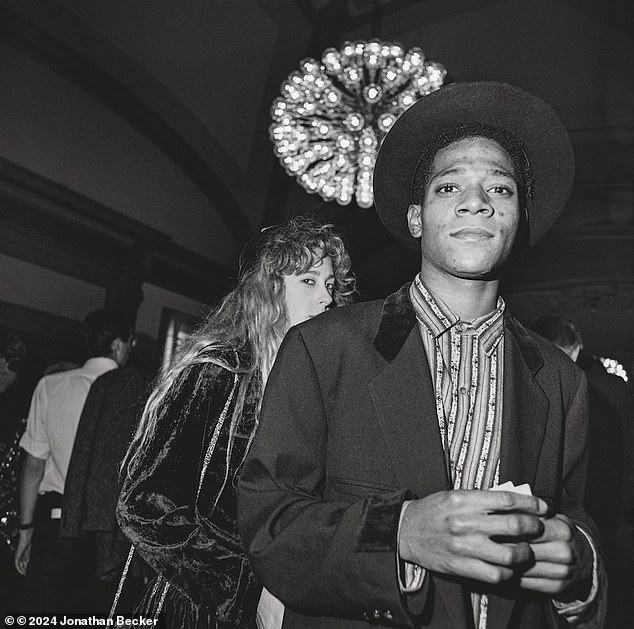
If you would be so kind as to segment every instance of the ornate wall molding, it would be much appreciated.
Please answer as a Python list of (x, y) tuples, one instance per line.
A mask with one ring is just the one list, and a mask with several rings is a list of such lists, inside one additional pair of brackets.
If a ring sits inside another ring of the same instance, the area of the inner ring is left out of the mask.
[(176, 293), (206, 303), (228, 290), (234, 271), (175, 244), (164, 234), (25, 169), (0, 158), (0, 252), (55, 271), (105, 287), (108, 291), (110, 301), (124, 299), (138, 301), (142, 284), (146, 281)]

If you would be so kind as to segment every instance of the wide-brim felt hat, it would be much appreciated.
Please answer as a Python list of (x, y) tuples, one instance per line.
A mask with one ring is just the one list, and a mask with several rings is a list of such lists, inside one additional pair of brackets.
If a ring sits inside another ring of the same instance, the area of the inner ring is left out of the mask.
[(464, 124), (479, 123), (502, 128), (513, 134), (523, 144), (533, 181), (532, 194), (527, 200), (528, 238), (529, 245), (535, 244), (550, 228), (564, 210), (570, 194), (574, 177), (574, 154), (569, 135), (558, 115), (544, 102), (530, 93), (509, 84), (483, 81), (450, 84), (421, 98), (399, 117), (382, 142), (376, 161), (373, 179), (375, 205), (380, 218), (387, 229), (397, 240), (409, 247), (418, 249), (420, 243), (408, 232), (407, 211), (412, 202), (412, 181), (421, 154), (432, 139), (449, 128)]

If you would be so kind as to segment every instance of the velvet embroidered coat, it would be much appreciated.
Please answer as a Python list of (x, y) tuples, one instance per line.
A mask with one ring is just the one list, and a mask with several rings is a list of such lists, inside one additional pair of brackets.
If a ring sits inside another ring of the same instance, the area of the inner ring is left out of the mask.
[[(169, 627), (216, 627), (216, 621), (249, 628), (254, 618), (261, 589), (252, 573), (237, 532), (236, 517), (236, 492), (237, 474), (254, 427), (257, 402), (252, 391), (253, 376), (241, 371), (234, 352), (227, 352), (218, 362), (189, 367), (178, 390), (160, 414), (154, 439), (144, 453), (141, 469), (131, 478), (124, 479), (117, 515), (121, 528), (145, 560), (170, 584), (163, 609)], [(161, 589), (151, 584), (139, 609), (151, 613)], [(232, 416), (237, 418), (233, 439), (229, 436)], [(210, 457), (205, 468), (205, 456)]]
[[(466, 582), (429, 573), (421, 591), (403, 596), (397, 581), (397, 530), (402, 501), (450, 489), (439, 431), (432, 381), (407, 286), (385, 300), (338, 308), (289, 330), (267, 383), (258, 429), (240, 478), (238, 515), (241, 535), (255, 571), (269, 591), (285, 603), (284, 629), (347, 629), (369, 626), (428, 627), (434, 629), (466, 629), (474, 627)], [(505, 320), (504, 390), (500, 482), (529, 483), (535, 493), (592, 532), (594, 526), (582, 508), (587, 459), (587, 421), (586, 382), (582, 372), (553, 345), (525, 329), (507, 313)], [(565, 626), (546, 597), (507, 585), (489, 594), (489, 628), (493, 629), (530, 629)], [(601, 627), (603, 600), (600, 595), (584, 627)]]

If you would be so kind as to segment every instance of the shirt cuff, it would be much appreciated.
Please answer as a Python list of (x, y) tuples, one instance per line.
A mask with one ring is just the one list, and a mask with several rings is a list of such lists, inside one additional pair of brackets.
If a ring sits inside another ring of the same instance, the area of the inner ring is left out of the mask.
[(569, 623), (576, 622), (594, 601), (597, 595), (599, 583), (598, 568), (598, 557), (596, 548), (589, 534), (581, 527), (577, 525), (577, 529), (585, 536), (591, 548), (593, 556), (592, 581), (592, 586), (588, 597), (584, 600), (579, 600), (568, 602), (563, 602), (553, 599), (552, 602), (558, 614), (565, 617)]
[(403, 516), (407, 507), (411, 501), (404, 501), (401, 511), (399, 521), (397, 535), (397, 548), (396, 552), (397, 556), (397, 570), (399, 586), (401, 593), (411, 593), (419, 591), (422, 588), (427, 572), (422, 566), (401, 559), (398, 550), (400, 546), (400, 530)]
[(48, 443), (35, 441), (26, 431), (21, 437), (18, 445), (29, 454), (35, 458), (42, 459), (47, 459), (49, 455), (50, 451)]

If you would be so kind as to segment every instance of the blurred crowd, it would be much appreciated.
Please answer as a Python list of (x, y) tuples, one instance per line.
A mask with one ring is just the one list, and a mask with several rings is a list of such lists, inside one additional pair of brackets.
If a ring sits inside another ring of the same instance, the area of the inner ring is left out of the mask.
[[(127, 364), (136, 342), (132, 326), (122, 313), (105, 309), (88, 314), (83, 324), (85, 363), (59, 362), (46, 367), (41, 378), (34, 377), (25, 343), (11, 332), (0, 332), (0, 558), (2, 608), (25, 613), (83, 612), (108, 614), (131, 547), (116, 522), (115, 511), (120, 489), (120, 467), (148, 394), (148, 375)], [(629, 607), (634, 568), (634, 400), (630, 386), (620, 377), (609, 373), (598, 358), (585, 351), (581, 335), (573, 322), (556, 314), (534, 320), (531, 328), (554, 343), (585, 371), (589, 386), (590, 422), (590, 454), (585, 506), (601, 532), (610, 583), (610, 605)], [(118, 610), (130, 612), (154, 572), (137, 555), (128, 567), (126, 586), (118, 602)], [(64, 427), (54, 426), (56, 417), (65, 416)]]

